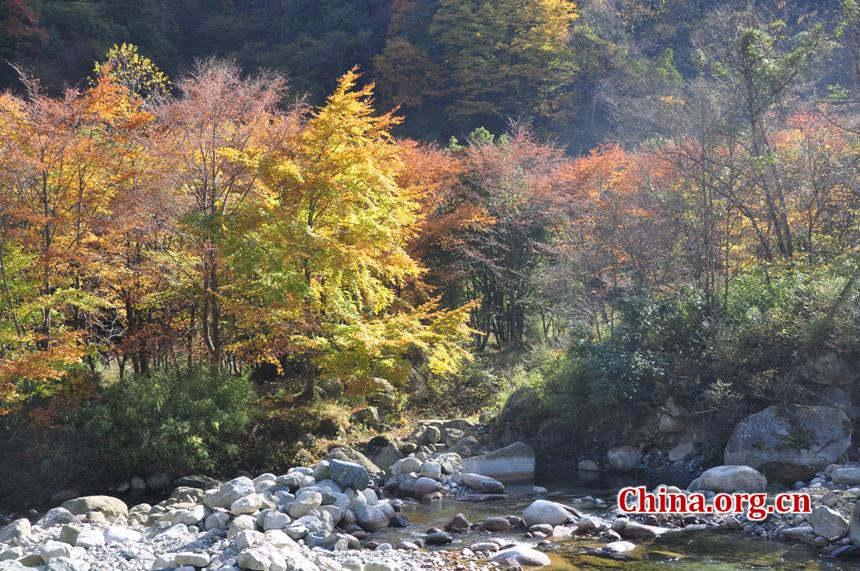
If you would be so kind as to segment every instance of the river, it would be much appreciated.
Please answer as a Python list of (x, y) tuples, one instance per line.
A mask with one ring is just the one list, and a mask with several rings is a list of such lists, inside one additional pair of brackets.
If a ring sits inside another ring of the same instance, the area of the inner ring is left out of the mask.
[[(592, 540), (568, 539), (555, 541), (550, 556), (554, 564), (546, 569), (553, 571), (596, 570), (651, 571), (760, 571), (766, 569), (789, 571), (856, 571), (860, 566), (857, 560), (847, 560), (822, 557), (813, 548), (800, 544), (750, 537), (737, 532), (690, 532), (669, 533), (650, 544), (644, 544), (625, 561), (617, 561), (585, 554), (586, 550), (603, 545)], [(462, 513), (472, 522), (480, 522), (488, 517), (521, 513), (534, 499), (530, 486), (508, 486), (511, 496), (506, 500), (484, 503), (473, 503), (447, 499), (428, 505), (408, 503), (402, 510), (414, 525), (406, 529), (388, 529), (373, 535), (376, 542), (390, 541), (394, 543), (419, 536), (429, 527), (442, 528), (456, 513)], [(586, 495), (612, 502), (618, 488), (635, 482), (631, 480), (589, 481), (576, 479), (568, 482), (551, 481), (541, 484), (551, 491), (549, 499), (567, 503)], [(460, 549), (487, 537), (485, 532), (473, 531), (463, 535), (455, 535), (456, 542), (442, 549)], [(522, 541), (522, 535), (510, 534), (511, 540)], [(602, 515), (600, 511), (585, 510), (596, 515)]]

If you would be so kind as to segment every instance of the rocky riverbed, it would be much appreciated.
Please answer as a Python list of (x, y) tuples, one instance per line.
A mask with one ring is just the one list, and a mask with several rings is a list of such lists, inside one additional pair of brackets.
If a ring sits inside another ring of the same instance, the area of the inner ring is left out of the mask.
[[(19, 518), (0, 530), (0, 570), (85, 571), (127, 570), (298, 571), (479, 570), (542, 567), (565, 569), (558, 554), (577, 565), (587, 560), (586, 569), (634, 565), (650, 554), (674, 559), (658, 546), (674, 537), (720, 532), (736, 538), (754, 537), (803, 543), (811, 561), (818, 557), (855, 558), (860, 542), (860, 466), (830, 464), (807, 482), (797, 481), (793, 489), (810, 494), (815, 509), (809, 514), (772, 515), (759, 524), (742, 515), (648, 514), (626, 517), (616, 512), (611, 491), (599, 498), (583, 494), (563, 495), (526, 483), (534, 479), (534, 452), (522, 442), (491, 451), (481, 448), (480, 426), (462, 420), (422, 422), (405, 442), (374, 438), (360, 451), (344, 447), (333, 449), (326, 459), (312, 466), (296, 466), (281, 474), (267, 473), (219, 482), (203, 477), (184, 477), (162, 502), (131, 505), (111, 495), (75, 497), (33, 519)], [(688, 487), (713, 497), (716, 492), (759, 491), (769, 487), (763, 475), (748, 466), (724, 466), (706, 471)], [(126, 491), (133, 486), (126, 482), (117, 487)]]

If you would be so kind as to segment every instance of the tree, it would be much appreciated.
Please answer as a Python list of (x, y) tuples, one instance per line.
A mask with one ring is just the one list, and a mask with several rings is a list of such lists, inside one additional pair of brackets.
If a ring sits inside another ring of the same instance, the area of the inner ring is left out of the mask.
[[(788, 33), (786, 23), (780, 20), (764, 21), (757, 13), (716, 10), (711, 17), (712, 27), (703, 31), (697, 56), (725, 97), (730, 101), (735, 112), (734, 120), (744, 129), (743, 139), (750, 158), (748, 177), (759, 186), (766, 207), (767, 221), (774, 234), (778, 255), (790, 259), (795, 251), (786, 202), (786, 188), (776, 160), (771, 137), (774, 126), (774, 112), (800, 84), (807, 66), (821, 46), (825, 38), (822, 25), (817, 25), (793, 34)], [(772, 257), (770, 243), (763, 243), (766, 258)]]
[(284, 82), (278, 75), (262, 75), (245, 79), (233, 63), (208, 60), (199, 64), (195, 71), (177, 84), (181, 96), (155, 109), (159, 130), (153, 141), (163, 162), (161, 186), (175, 190), (183, 234), (191, 254), (196, 257), (197, 303), (191, 308), (192, 318), (198, 320), (200, 337), (211, 361), (217, 364), (223, 363), (225, 342), (221, 287), (224, 279), (222, 265), (225, 227), (244, 202), (258, 190), (258, 174), (231, 156), (249, 150), (269, 122), (284, 94)]
[(115, 45), (109, 49), (103, 63), (95, 63), (94, 72), (97, 77), (107, 74), (112, 76), (135, 97), (145, 101), (150, 98), (167, 96), (169, 89), (169, 81), (166, 75), (148, 58), (140, 54), (136, 45), (124, 43)]
[(397, 183), (402, 170), (401, 149), (389, 132), (399, 119), (391, 114), (374, 115), (371, 86), (357, 88), (358, 74), (353, 70), (341, 78), (335, 91), (298, 131), (290, 126), (285, 144), (235, 154), (236, 160), (255, 166), (266, 191), (249, 208), (231, 260), (233, 272), (242, 277), (242, 298), (250, 307), (235, 313), (249, 317), (246, 339), (236, 345), (236, 350), (264, 360), (290, 359), (304, 363), (306, 385), (305, 396), (312, 399), (317, 375), (343, 375), (357, 382), (382, 374), (396, 382), (405, 380), (411, 366), (406, 358), (411, 348), (420, 350), (438, 374), (452, 373), (465, 355), (458, 342), (468, 331), (463, 320), (468, 309), (440, 310), (432, 299), (416, 307), (397, 294), (419, 279), (422, 271), (407, 249), (419, 218), (418, 210), (423, 189)]
[(469, 146), (461, 149), (463, 195), (474, 207), (467, 210), (454, 199), (442, 210), (439, 222), (458, 221), (437, 239), (445, 255), (436, 262), (449, 264), (448, 275), (466, 278), (452, 283), (448, 287), (462, 287), (465, 298), (480, 300), (480, 304), (473, 309), (471, 326), (478, 332), (477, 347), (486, 348), (491, 335), (499, 345), (522, 345), (526, 340), (526, 328), (534, 306), (531, 296), (532, 279), (540, 265), (552, 261), (557, 253), (555, 238), (561, 232), (570, 205), (563, 177), (564, 156), (560, 148), (540, 143), (525, 128), (515, 127), (510, 134), (497, 140), (486, 129), (477, 130), (472, 134)]

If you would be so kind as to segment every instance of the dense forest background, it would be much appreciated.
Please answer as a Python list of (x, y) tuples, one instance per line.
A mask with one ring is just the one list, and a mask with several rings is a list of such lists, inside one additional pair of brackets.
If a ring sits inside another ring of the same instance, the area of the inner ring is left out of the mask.
[(716, 444), (740, 417), (774, 403), (813, 403), (856, 410), (860, 345), (860, 10), (855, 0), (794, 2), (492, 0), (238, 1), (233, 2), (0, 0), (0, 250), (0, 443), (5, 473), (0, 494), (85, 483), (93, 488), (140, 473), (270, 469), (319, 454), (335, 440), (396, 426), (405, 414), (496, 414), (512, 436), (539, 443), (559, 442), (571, 459), (579, 446), (648, 445), (649, 430), (629, 435), (667, 406), (683, 408)]
[[(500, 133), (511, 118), (531, 122), (540, 134), (553, 137), (575, 154), (585, 153), (597, 143), (613, 137), (612, 114), (627, 98), (635, 100), (661, 83), (682, 82), (703, 73), (695, 54), (696, 35), (707, 29), (717, 7), (744, 5), (794, 29), (807, 28), (812, 20), (835, 27), (841, 13), (841, 0), (782, 2), (716, 2), (709, 0), (586, 0), (582, 2), (540, 2), (541, 8), (533, 10), (516, 1), (464, 2), (453, 0), (352, 0), (338, 1), (264, 0), (185, 1), (169, 0), (89, 0), (85, 1), (3, 0), (0, 6), (0, 58), (34, 70), (48, 89), (82, 85), (93, 66), (114, 43), (132, 42), (171, 77), (178, 77), (193, 67), (194, 59), (214, 56), (233, 58), (246, 72), (268, 67), (287, 75), (292, 96), (318, 103), (334, 88), (337, 77), (357, 65), (378, 85), (381, 109), (399, 106), (407, 119), (399, 132), (415, 138), (445, 142), (452, 136), (464, 136), (480, 125)], [(15, 70), (4, 64), (0, 70), (0, 87), (21, 88)], [(822, 88), (841, 70), (819, 74)]]

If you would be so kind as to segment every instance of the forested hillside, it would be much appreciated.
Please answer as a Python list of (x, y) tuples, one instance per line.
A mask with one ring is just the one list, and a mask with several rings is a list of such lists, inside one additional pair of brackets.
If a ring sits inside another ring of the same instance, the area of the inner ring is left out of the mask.
[[(577, 3), (564, 0), (468, 2), (437, 0), (232, 0), (226, 1), (124, 0), (3, 0), (0, 6), (0, 58), (36, 71), (46, 88), (55, 95), (64, 86), (82, 86), (93, 65), (114, 43), (134, 43), (173, 78), (191, 70), (196, 59), (214, 56), (233, 58), (246, 73), (262, 67), (287, 75), (291, 97), (318, 103), (335, 87), (336, 78), (357, 65), (377, 84), (382, 108), (400, 105), (406, 119), (400, 132), (414, 138), (444, 142), (480, 126), (501, 133), (511, 118), (531, 122), (540, 134), (553, 137), (576, 154), (586, 153), (591, 146), (613, 137), (612, 118), (614, 111), (648, 94), (699, 76), (697, 37), (720, 19), (711, 12), (725, 3), (704, 0), (682, 1), (588, 0)], [(736, 2), (798, 31), (817, 21), (832, 29), (838, 24), (841, 0), (826, 0), (818, 2)], [(0, 69), (0, 87), (22, 88), (15, 70), (4, 64)], [(822, 88), (835, 77), (819, 69)]]
[(774, 403), (835, 406), (855, 414), (860, 356), (860, 99), (860, 6), (854, 1), (782, 2), (495, 0), (234, 1), (0, 0), (0, 121), (0, 422), (4, 493), (74, 485), (103, 486), (136, 474), (266, 469), (320, 456), (335, 440), (400, 426), (404, 415), (484, 415), (501, 439), (539, 442), (541, 459), (563, 450), (564, 460), (632, 441), (641, 448), (666, 449), (668, 441), (647, 423), (672, 409), (698, 430), (693, 454), (702, 465), (719, 456), (732, 427), (745, 416)]

